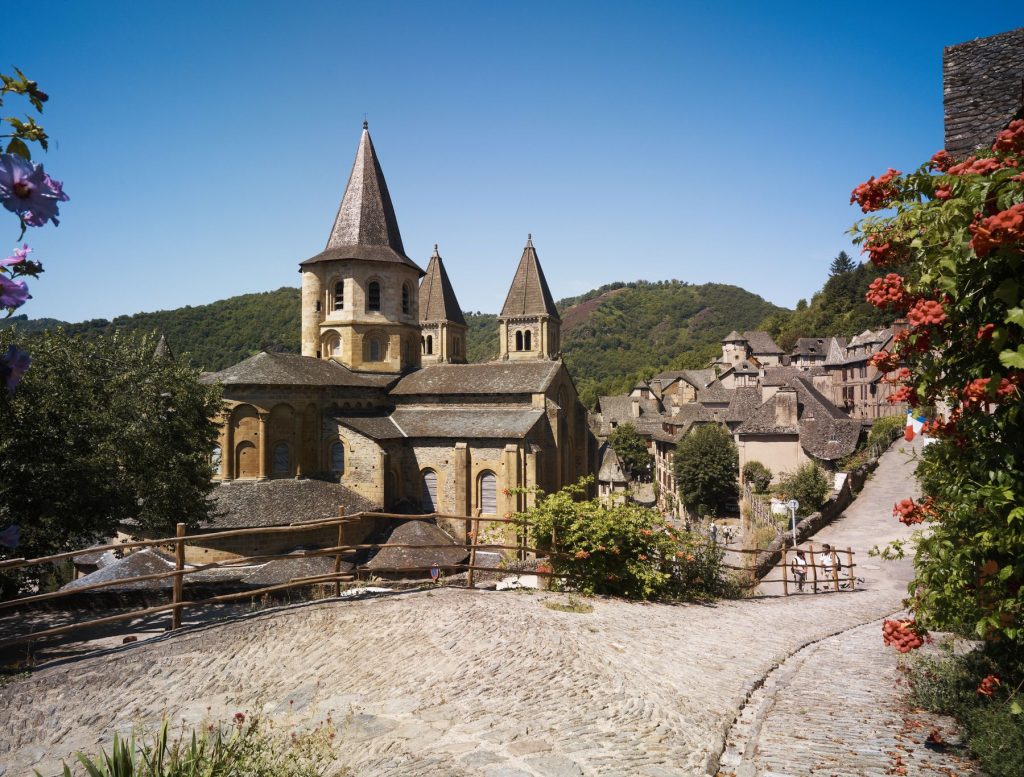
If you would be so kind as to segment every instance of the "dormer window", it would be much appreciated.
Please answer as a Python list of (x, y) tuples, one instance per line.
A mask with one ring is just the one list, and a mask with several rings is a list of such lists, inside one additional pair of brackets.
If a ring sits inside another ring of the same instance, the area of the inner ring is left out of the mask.
[(340, 281), (335, 284), (334, 291), (334, 305), (333, 309), (336, 311), (344, 309), (344, 283)]
[(373, 281), (368, 285), (367, 304), (367, 309), (371, 311), (381, 311), (381, 288), (379, 282)]

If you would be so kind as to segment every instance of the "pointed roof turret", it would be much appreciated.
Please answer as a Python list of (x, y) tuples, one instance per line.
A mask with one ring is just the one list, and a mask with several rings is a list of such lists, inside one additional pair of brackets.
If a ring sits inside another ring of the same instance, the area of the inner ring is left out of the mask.
[(732, 330), (722, 341), (723, 343), (738, 342), (746, 342), (746, 339), (735, 330)]
[(434, 245), (434, 252), (429, 261), (425, 277), (421, 281), (419, 292), (419, 309), (421, 322), (438, 321), (445, 320), (460, 324), (466, 324), (465, 320), (439, 253), (437, 244)]
[(173, 359), (174, 357), (166, 338), (162, 333), (154, 350), (153, 357), (155, 359)]
[(301, 264), (305, 265), (323, 261), (346, 259), (357, 259), (405, 264), (423, 272), (405, 253), (389, 191), (368, 130), (368, 124), (364, 121), (359, 146), (343, 197), (325, 250)]
[(530, 234), (528, 239), (517, 270), (500, 315), (504, 317), (513, 317), (527, 315), (545, 315), (560, 320), (559, 315), (542, 270)]

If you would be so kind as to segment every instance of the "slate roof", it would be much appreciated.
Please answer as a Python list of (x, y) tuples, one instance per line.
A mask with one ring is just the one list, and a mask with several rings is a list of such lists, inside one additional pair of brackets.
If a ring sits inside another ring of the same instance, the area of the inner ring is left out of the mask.
[(545, 315), (560, 321), (558, 312), (552, 297), (533, 245), (531, 236), (528, 240), (499, 317), (511, 317)]
[(742, 342), (746, 342), (746, 339), (735, 330), (732, 330), (722, 341), (722, 343)]
[(826, 355), (829, 347), (829, 338), (798, 338), (796, 344), (791, 352), (793, 356), (817, 357)]
[[(724, 386), (719, 379), (715, 379), (704, 387), (697, 390), (696, 400), (698, 403), (711, 404), (724, 404), (730, 402), (732, 398), (732, 391)], [(710, 370), (706, 372), (714, 372)]]
[(545, 392), (563, 365), (560, 360), (539, 360), (535, 361), (497, 361), (473, 364), (439, 364), (425, 367), (402, 378), (390, 392), (391, 396), (454, 394), (466, 395), (481, 394), (530, 394)]
[(244, 480), (223, 481), (214, 487), (212, 494), (215, 506), (213, 523), (203, 525), (203, 530), (212, 530), (274, 526), (337, 517), (340, 506), (344, 506), (347, 515), (380, 509), (380, 505), (376, 505), (344, 486), (337, 483), (310, 479), (282, 479), (262, 481)]
[[(257, 587), (269, 586), (286, 583), (295, 578), (334, 574), (335, 556), (316, 556), (310, 557), (296, 556), (295, 558), (281, 559), (276, 559), (261, 565), (257, 569), (242, 577), (242, 582), (246, 585)], [(354, 567), (353, 563), (342, 560), (340, 566), (340, 572), (350, 572)]]
[(627, 483), (629, 480), (625, 473), (620, 460), (612, 446), (606, 443), (601, 446), (600, 461), (600, 465), (597, 477), (598, 481), (609, 483)]
[(544, 414), (544, 410), (528, 408), (507, 408), (432, 406), (403, 406), (398, 407), (389, 416), (338, 418), (339, 423), (373, 439), (426, 438), (443, 437), (520, 439), (528, 433)]
[(834, 337), (829, 339), (829, 346), (825, 362), (825, 366), (841, 366), (846, 362), (847, 354), (847, 342), (846, 338)]
[(761, 331), (754, 330), (750, 331), (746, 331), (743, 336), (750, 347), (751, 351), (754, 355), (769, 355), (776, 354), (780, 355), (784, 353), (767, 332)]
[(302, 266), (324, 261), (347, 259), (399, 263), (413, 268), (423, 274), (423, 270), (406, 256), (389, 192), (365, 121), (360, 142), (344, 194), (325, 251), (301, 263)]
[(781, 386), (786, 385), (796, 378), (828, 374), (823, 367), (815, 365), (808, 369), (804, 369), (794, 366), (772, 366), (766, 367), (761, 382), (765, 386)]
[[(457, 565), (466, 560), (468, 553), (464, 546), (458, 544), (447, 534), (434, 524), (423, 521), (406, 521), (396, 527), (385, 544), (365, 566), (368, 570), (389, 569), (413, 569), (428, 568), (435, 563), (442, 567)], [(394, 544), (433, 545), (450, 545), (450, 548), (401, 548), (387, 547)], [(417, 576), (426, 577), (428, 572), (418, 572)]]
[(419, 317), (421, 322), (448, 321), (465, 325), (465, 319), (435, 243), (434, 252), (429, 261), (426, 273), (419, 286)]
[(728, 423), (741, 423), (747, 420), (762, 404), (760, 387), (739, 387), (732, 391), (729, 405), (724, 414), (724, 420)]
[[(94, 572), (72, 581), (63, 586), (61, 590), (74, 590), (92, 584), (169, 571), (175, 569), (175, 564), (162, 554), (150, 548), (146, 548), (132, 553), (105, 566), (101, 567)], [(173, 576), (160, 579), (113, 585), (97, 590), (96, 592), (139, 590), (154, 590), (169, 589), (173, 587)]]
[(808, 378), (799, 375), (784, 384), (796, 389), (798, 402), (797, 427), (776, 425), (775, 409), (777, 393), (762, 405), (734, 431), (738, 434), (799, 434), (800, 444), (809, 455), (822, 460), (835, 460), (855, 451), (861, 428), (860, 420), (851, 419), (816, 389)]
[[(72, 557), (73, 565), (105, 567), (118, 559), (112, 550), (97, 550), (87, 549), (83, 552)], [(111, 544), (108, 542), (93, 547), (103, 547), (103, 544)]]
[(203, 383), (220, 383), (224, 385), (261, 385), (375, 387), (384, 387), (396, 379), (397, 375), (362, 374), (354, 372), (333, 360), (316, 358), (286, 353), (264, 351), (219, 372), (205, 374), (199, 379)]

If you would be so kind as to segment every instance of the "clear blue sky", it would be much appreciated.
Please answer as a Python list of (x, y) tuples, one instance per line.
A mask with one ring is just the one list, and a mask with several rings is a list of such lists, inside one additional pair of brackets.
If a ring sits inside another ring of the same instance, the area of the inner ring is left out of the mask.
[[(1024, 25), (1024, 10), (1014, 4), (939, 3), (518, 2), (177, 2), (37, 3), (19, 6), (2, 48), (0, 68), (19, 65), (52, 96), (42, 120), (55, 142), (44, 164), (70, 195), (59, 228), (32, 229), (27, 236), (46, 268), (22, 312), (74, 321), (183, 306), (300, 283), (296, 264), (323, 249), (350, 167), (365, 113), (388, 181), (408, 254), (423, 266), (437, 241), (464, 309), (498, 311), (529, 231), (557, 299), (616, 280), (669, 279), (734, 283), (787, 307), (821, 287), (831, 257), (850, 246), (845, 231), (860, 213), (847, 204), (852, 186), (889, 166), (907, 170), (942, 146), (942, 47)], [(13, 219), (6, 219), (9, 244), (17, 236)]]

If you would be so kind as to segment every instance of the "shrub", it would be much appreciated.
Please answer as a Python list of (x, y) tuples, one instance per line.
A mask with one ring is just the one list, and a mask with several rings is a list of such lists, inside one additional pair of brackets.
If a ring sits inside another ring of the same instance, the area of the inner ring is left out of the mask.
[(738, 452), (728, 431), (716, 424), (705, 424), (696, 427), (678, 443), (673, 459), (677, 484), (684, 504), (687, 510), (698, 515), (716, 514), (730, 506), (737, 496), (738, 488)]
[(780, 497), (787, 500), (795, 499), (799, 502), (798, 517), (805, 517), (818, 510), (825, 501), (832, 489), (832, 481), (828, 474), (814, 462), (809, 462), (792, 473), (782, 478), (778, 487)]
[(1024, 773), (1024, 721), (1017, 695), (1022, 676), (1020, 670), (1007, 669), (1006, 661), (983, 650), (978, 650), (962, 655), (947, 654), (936, 657), (919, 656), (911, 665), (911, 700), (915, 704), (935, 712), (954, 716), (961, 725), (966, 743), (986, 773), (994, 777), (1015, 777)]
[(750, 461), (745, 464), (742, 471), (743, 481), (748, 484), (755, 493), (765, 493), (769, 487), (773, 477), (773, 473), (764, 465), (757, 461)]
[[(533, 544), (540, 550), (556, 550), (562, 554), (545, 559), (554, 573), (572, 576), (567, 584), (587, 594), (605, 594), (637, 599), (673, 597), (695, 599), (731, 594), (730, 581), (725, 578), (722, 565), (723, 551), (701, 536), (676, 529), (666, 524), (660, 513), (632, 504), (608, 504), (597, 499), (577, 502), (584, 492), (586, 479), (577, 484), (541, 498), (534, 508), (518, 514), (518, 518), (528, 523)], [(551, 542), (554, 535), (558, 547)]]
[(888, 416), (875, 420), (867, 437), (867, 446), (869, 447), (877, 443), (884, 444), (890, 442), (900, 436), (904, 431), (906, 427), (906, 416), (902, 415)]

